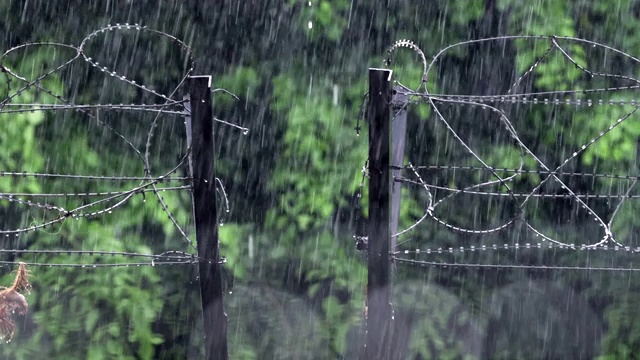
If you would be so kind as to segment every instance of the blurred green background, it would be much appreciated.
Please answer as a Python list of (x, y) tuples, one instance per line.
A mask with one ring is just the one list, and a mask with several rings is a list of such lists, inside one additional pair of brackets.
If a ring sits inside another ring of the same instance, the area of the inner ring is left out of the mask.
[[(634, 54), (640, 53), (640, 2), (630, 0), (598, 1), (504, 1), (494, 0), (372, 1), (328, 0), (298, 1), (153, 1), (5, 0), (0, 2), (0, 50), (31, 42), (55, 42), (78, 45), (87, 34), (108, 24), (136, 23), (172, 34), (194, 48), (197, 74), (212, 75), (214, 86), (237, 94), (239, 101), (218, 92), (213, 98), (215, 116), (251, 129), (248, 135), (224, 124), (216, 123), (216, 169), (229, 195), (230, 213), (222, 212), (221, 249), (233, 285), (225, 296), (231, 359), (354, 359), (360, 350), (366, 279), (366, 258), (354, 248), (353, 233), (363, 234), (366, 205), (355, 202), (367, 153), (367, 130), (357, 137), (354, 130), (367, 86), (367, 67), (381, 67), (388, 47), (397, 39), (412, 39), (430, 59), (443, 47), (460, 41), (508, 34), (573, 36), (594, 40)], [(417, 268), (394, 266), (396, 327), (403, 341), (396, 357), (408, 359), (631, 359), (640, 349), (639, 301), (640, 281), (632, 272), (614, 272)], [(14, 341), (0, 346), (2, 359), (198, 359), (203, 357), (201, 312), (196, 268), (188, 266), (93, 269), (31, 267), (33, 290), (27, 297), (31, 312), (21, 319)], [(0, 170), (101, 175), (144, 176), (144, 169), (136, 153), (118, 137), (78, 111), (0, 114)], [(160, 253), (167, 250), (192, 251), (150, 193), (146, 199), (136, 195), (125, 207), (105, 216), (68, 222), (48, 230), (3, 238), (2, 249), (71, 249)], [(463, 46), (444, 53), (434, 68), (428, 85), (433, 93), (489, 95), (504, 93), (550, 45), (546, 42), (509, 41)], [(556, 166), (633, 107), (513, 107), (505, 109), (523, 141), (547, 163)], [(165, 94), (171, 92), (184, 74), (185, 54), (171, 41), (132, 30), (101, 33), (86, 43), (86, 55), (132, 80)], [(161, 103), (158, 99), (78, 61), (41, 82), (44, 87), (77, 104)], [(426, 103), (409, 107), (406, 158), (414, 164), (478, 165), (450, 135)], [(455, 130), (494, 167), (518, 167), (519, 151), (493, 114), (464, 106), (442, 108)], [(572, 200), (535, 199), (523, 210), (534, 227), (565, 243), (588, 244), (601, 238), (596, 222)], [(637, 175), (637, 145), (640, 126), (633, 117), (568, 164), (566, 171)], [(405, 238), (403, 249), (539, 242), (529, 230), (516, 226), (486, 237), (457, 233), (428, 220)], [(630, 85), (619, 79), (588, 77), (556, 52), (539, 65), (518, 91), (582, 89)], [(438, 215), (454, 225), (485, 229), (510, 219), (514, 209), (509, 200), (462, 195), (440, 206)], [(589, 257), (558, 251), (534, 251), (518, 253), (468, 255), (470, 262), (513, 264), (548, 264), (633, 265), (634, 257), (616, 253)], [(183, 118), (162, 116), (150, 144), (152, 174), (160, 175), (178, 164), (186, 149)], [(115, 191), (134, 186), (128, 183), (2, 176), (0, 192), (62, 192)], [(41, 46), (19, 49), (2, 59), (3, 65), (31, 80), (75, 56), (72, 50)], [(581, 43), (563, 43), (577, 62), (594, 70), (638, 77), (637, 61)], [(144, 149), (154, 114), (100, 111), (99, 119), (127, 137), (138, 148)], [(2, 200), (0, 215), (3, 230), (43, 222), (47, 213)], [(621, 207), (612, 228), (625, 245), (638, 246), (637, 202), (629, 201)], [(610, 179), (574, 177), (566, 181), (576, 193), (624, 193), (630, 184)], [(190, 193), (183, 191), (162, 194), (173, 215), (194, 240)], [(400, 51), (394, 59), (394, 75), (404, 83), (415, 87), (421, 79), (422, 63), (409, 51)], [(423, 214), (427, 196), (418, 186), (405, 188), (400, 227), (409, 226)], [(478, 173), (422, 172), (426, 183), (461, 187), (484, 179)], [(62, 263), (107, 261), (101, 258), (41, 255), (29, 258), (7, 257), (3, 260)], [(13, 103), (55, 103), (57, 99), (31, 88), (13, 99)], [(607, 220), (618, 203), (612, 199), (588, 204)], [(526, 193), (541, 180), (537, 174), (521, 176), (513, 188)], [(635, 91), (597, 94), (600, 99), (632, 100)], [(0, 100), (20, 85), (0, 77)], [(82, 205), (80, 198), (50, 200), (67, 209)], [(12, 268), (4, 267), (3, 284), (10, 285)], [(540, 191), (558, 194), (562, 189), (551, 183)]]

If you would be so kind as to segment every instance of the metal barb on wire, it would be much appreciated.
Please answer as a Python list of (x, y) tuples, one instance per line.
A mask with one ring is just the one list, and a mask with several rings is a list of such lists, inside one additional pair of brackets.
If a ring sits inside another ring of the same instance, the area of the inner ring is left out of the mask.
[(547, 265), (504, 264), (493, 264), (471, 263), (455, 263), (431, 261), (422, 261), (396, 257), (392, 258), (396, 263), (417, 266), (443, 268), (473, 268), (480, 269), (503, 270), (513, 270), (517, 269), (526, 270), (551, 271), (555, 270), (562, 271), (602, 271), (625, 272), (636, 272), (640, 271), (640, 268), (626, 267), (613, 267), (569, 266)]
[(640, 255), (640, 247), (636, 247), (620, 245), (609, 246), (605, 244), (597, 247), (590, 246), (586, 244), (569, 244), (565, 245), (548, 242), (539, 242), (535, 243), (526, 243), (522, 244), (518, 243), (510, 244), (486, 244), (454, 247), (422, 248), (408, 249), (392, 251), (390, 255), (408, 255), (421, 256), (449, 254), (449, 255), (478, 253), (503, 251), (508, 252), (534, 250), (564, 250), (576, 252), (613, 252)]

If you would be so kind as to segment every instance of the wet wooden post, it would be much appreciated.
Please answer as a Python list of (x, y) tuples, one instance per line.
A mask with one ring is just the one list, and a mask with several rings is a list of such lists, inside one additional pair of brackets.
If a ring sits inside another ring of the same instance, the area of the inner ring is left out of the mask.
[[(392, 157), (391, 164), (395, 167), (402, 167), (404, 164), (404, 153), (406, 132), (407, 112), (406, 104), (408, 100), (407, 95), (401, 92), (402, 88), (398, 86), (394, 88), (392, 99), (392, 103), (393, 117), (391, 134), (392, 140)], [(398, 232), (398, 227), (400, 214), (401, 198), (401, 194), (402, 182), (392, 181), (391, 198), (391, 252), (396, 251), (397, 243), (397, 236), (393, 236)], [(402, 175), (402, 170), (392, 169), (392, 178), (398, 177)]]
[(370, 360), (377, 359), (391, 359), (392, 314), (391, 301), (392, 286), (390, 272), (390, 175), (390, 123), (392, 71), (387, 69), (369, 69), (369, 99), (367, 113), (367, 118), (369, 126), (369, 205), (368, 236), (368, 267), (366, 337), (364, 359)]
[(189, 163), (192, 176), (192, 189), (198, 256), (205, 261), (199, 263), (200, 290), (203, 313), (205, 356), (205, 360), (228, 359), (227, 334), (227, 318), (224, 312), (221, 269), (218, 236), (218, 224), (216, 204), (215, 160), (214, 151), (213, 122), (211, 86), (211, 76), (195, 76), (189, 78), (189, 98), (190, 116), (186, 117), (187, 133), (187, 140), (191, 147), (191, 153), (189, 157)]

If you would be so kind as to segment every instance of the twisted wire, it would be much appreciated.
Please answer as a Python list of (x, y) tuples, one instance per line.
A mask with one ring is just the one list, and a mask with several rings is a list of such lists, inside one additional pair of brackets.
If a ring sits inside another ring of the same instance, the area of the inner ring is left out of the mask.
[[(603, 235), (596, 241), (579, 245), (579, 249), (597, 250), (607, 250), (608, 246), (633, 252), (637, 251), (621, 243), (612, 232), (614, 220), (627, 200), (639, 199), (640, 195), (632, 194), (639, 176), (630, 174), (585, 173), (565, 170), (567, 165), (596, 143), (634, 116), (640, 105), (640, 101), (634, 99), (623, 100), (584, 98), (590, 94), (606, 94), (640, 89), (640, 80), (630, 76), (593, 70), (574, 58), (563, 44), (567, 42), (603, 48), (640, 65), (640, 60), (621, 50), (593, 41), (571, 37), (553, 36), (501, 36), (489, 38), (465, 41), (447, 46), (440, 50), (424, 68), (418, 89), (412, 90), (396, 79), (399, 86), (398, 94), (408, 99), (404, 106), (420, 106), (427, 103), (432, 114), (450, 136), (481, 166), (441, 165), (419, 165), (391, 166), (395, 170), (411, 170), (413, 179), (406, 176), (394, 176), (393, 181), (419, 186), (424, 189), (427, 199), (423, 215), (407, 228), (391, 236), (404, 235), (428, 218), (453, 231), (466, 234), (485, 235), (504, 230), (517, 223), (521, 223), (549, 246), (545, 247), (538, 245), (538, 249), (577, 249), (576, 245), (569, 244), (549, 236), (529, 223), (524, 214), (525, 205), (535, 198), (560, 199), (571, 199), (596, 222)], [(473, 95), (441, 94), (431, 92), (428, 81), (431, 73), (443, 55), (457, 47), (493, 42), (504, 42), (522, 40), (548, 43), (545, 52), (536, 58), (512, 84), (504, 94), (490, 95)], [(623, 106), (623, 114), (572, 152), (555, 167), (549, 166), (526, 145), (505, 111), (498, 106), (511, 104), (538, 106)], [(469, 143), (461, 137), (441, 110), (442, 106), (468, 106), (496, 114), (499, 120), (496, 125), (508, 132), (511, 142), (520, 150), (520, 167), (507, 169), (493, 166), (476, 152)], [(461, 194), (506, 198), (516, 206), (513, 216), (490, 229), (475, 229), (456, 226), (436, 214), (437, 207)], [(532, 77), (535, 70), (549, 58), (551, 54), (557, 54), (571, 66), (577, 69), (588, 78), (597, 78), (630, 83), (626, 84), (585, 89), (572, 89), (518, 93), (519, 85), (526, 79)], [(426, 183), (417, 170), (481, 172), (488, 174), (494, 179), (460, 188)], [(621, 193), (577, 193), (566, 183), (565, 177), (622, 180), (628, 181), (622, 184), (625, 188)], [(541, 178), (528, 192), (515, 192), (510, 185), (519, 176), (525, 174), (535, 174)], [(619, 200), (614, 205), (614, 210), (608, 219), (602, 218), (586, 201), (599, 199), (610, 201)], [(393, 52), (402, 47), (408, 48), (418, 54), (421, 59), (425, 59), (424, 54), (416, 44), (408, 40), (399, 40), (388, 49), (385, 65), (390, 66)], [(429, 266), (451, 266), (484, 267), (492, 264), (463, 264), (424, 262)], [(541, 191), (546, 183), (555, 183), (561, 188), (561, 193), (548, 194)], [(538, 169), (525, 169), (525, 157), (534, 160)], [(434, 190), (450, 193), (436, 201), (433, 194)], [(396, 258), (395, 261), (421, 265), (408, 259)], [(587, 267), (555, 267), (559, 269), (590, 269)], [(483, 189), (489, 186), (500, 186), (500, 191)], [(360, 242), (366, 242), (367, 236), (354, 236)], [(520, 248), (506, 245), (503, 249), (512, 251)], [(461, 252), (476, 249), (467, 247), (459, 247)], [(400, 254), (400, 250), (392, 248), (392, 254)], [(406, 254), (421, 250), (404, 250)], [(397, 243), (402, 245), (412, 239)], [(365, 180), (363, 175), (361, 189)], [(507, 268), (512, 265), (500, 265)]]
[[(79, 45), (71, 45), (54, 42), (33, 42), (19, 45), (9, 49), (0, 55), (0, 71), (6, 79), (7, 96), (0, 101), (0, 114), (14, 114), (50, 111), (76, 111), (85, 115), (125, 142), (136, 154), (143, 164), (144, 176), (109, 176), (44, 173), (28, 171), (0, 171), (0, 177), (11, 177), (14, 182), (24, 178), (47, 179), (82, 180), (106, 182), (120, 182), (135, 181), (139, 184), (124, 190), (48, 193), (0, 192), (0, 200), (58, 214), (46, 220), (21, 228), (0, 230), (6, 237), (43, 229), (63, 223), (68, 219), (92, 218), (110, 214), (127, 203), (137, 194), (153, 193), (173, 225), (191, 248), (195, 250), (195, 246), (174, 216), (162, 196), (161, 192), (191, 190), (191, 185), (157, 186), (164, 182), (192, 182), (192, 178), (173, 175), (185, 162), (190, 153), (190, 147), (177, 165), (160, 176), (153, 175), (150, 167), (151, 140), (161, 115), (189, 116), (184, 106), (188, 99), (173, 99), (194, 71), (195, 61), (192, 49), (183, 41), (172, 35), (136, 24), (126, 24), (106, 25), (92, 32), (82, 39)], [(100, 36), (115, 31), (143, 32), (166, 39), (178, 46), (186, 60), (185, 70), (180, 81), (169, 94), (164, 94), (104, 66), (88, 54), (88, 45)], [(107, 76), (127, 84), (161, 99), (163, 103), (155, 104), (75, 104), (45, 87), (42, 81), (51, 76), (59, 73), (77, 61), (82, 61)], [(193, 264), (204, 261), (186, 253), (172, 252), (155, 255), (98, 251), (32, 250), (0, 249), (0, 254), (5, 253), (22, 256), (37, 255), (81, 255), (135, 257), (145, 257), (152, 260), (148, 263), (140, 262), (83, 264), (67, 263), (63, 264), (30, 262), (26, 265), (60, 267), (80, 267), (143, 266)], [(51, 47), (72, 50), (73, 56), (32, 80), (9, 68), (5, 62), (9, 55), (26, 48)], [(155, 116), (149, 129), (144, 154), (124, 135), (99, 118), (98, 111), (125, 111), (154, 113)], [(70, 210), (45, 202), (31, 200), (37, 198), (60, 198), (64, 197), (88, 198), (98, 197)], [(55, 99), (53, 104), (30, 103), (12, 103), (16, 98), (32, 88)], [(221, 180), (216, 178), (216, 189), (224, 196), (224, 205), (229, 212), (228, 199)], [(216, 118), (211, 119), (239, 129), (246, 135), (249, 129)], [(224, 89), (213, 89), (212, 93), (222, 92), (239, 99)], [(15, 264), (10, 261), (1, 261), (0, 265)], [(22, 85), (12, 89), (16, 82)]]

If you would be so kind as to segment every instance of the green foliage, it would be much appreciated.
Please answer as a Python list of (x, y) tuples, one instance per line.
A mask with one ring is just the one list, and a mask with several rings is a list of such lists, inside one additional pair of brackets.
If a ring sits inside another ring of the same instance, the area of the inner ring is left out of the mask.
[(620, 359), (628, 359), (634, 357), (635, 351), (640, 345), (640, 329), (636, 324), (636, 320), (640, 314), (637, 300), (631, 299), (627, 295), (615, 307), (611, 307), (607, 314), (610, 326), (609, 330), (606, 337), (603, 342), (603, 355), (597, 360)]
[(435, 285), (404, 281), (396, 284), (394, 290), (394, 295), (397, 318), (402, 321), (395, 326), (402, 328), (406, 327), (411, 328), (408, 354), (407, 358), (442, 359), (477, 359), (479, 354), (477, 348), (473, 349), (471, 344), (466, 344), (461, 339), (477, 336), (478, 326), (456, 296)]
[[(246, 100), (251, 100), (258, 95), (253, 92), (261, 82), (255, 69), (251, 67), (239, 66), (234, 69), (232, 73), (227, 74), (219, 79), (216, 79), (216, 83), (219, 88), (224, 89), (244, 98)], [(232, 106), (233, 102), (232, 98), (228, 96), (222, 96), (214, 98), (214, 106), (218, 109), (219, 107)]]
[(245, 359), (257, 359), (264, 358), (266, 353), (278, 359), (329, 358), (326, 338), (317, 332), (320, 320), (318, 316), (303, 300), (289, 294), (258, 283), (251, 283), (251, 287), (238, 286), (234, 294), (227, 297), (227, 314), (235, 320), (230, 322), (229, 341), (230, 352), (234, 358)]
[[(415, 40), (430, 58), (443, 46), (481, 34), (513, 34), (575, 36), (597, 39), (633, 53), (639, 48), (636, 4), (631, 0), (579, 2), (544, 0), (529, 3), (515, 0), (487, 1), (434, 1), (427, 4), (292, 0), (266, 6), (250, 3), (203, 10), (188, 4), (162, 4), (151, 14), (143, 7), (99, 7), (89, 2), (60, 2), (0, 3), (5, 47), (27, 40), (67, 41), (101, 24), (135, 17), (189, 40), (198, 55), (198, 72), (214, 74), (214, 85), (241, 96), (240, 103), (219, 93), (214, 100), (216, 112), (242, 116), (255, 136), (238, 142), (222, 129), (218, 175), (234, 189), (231, 217), (220, 229), (221, 252), (227, 259), (226, 269), (239, 284), (226, 296), (231, 358), (338, 358), (349, 352), (349, 333), (362, 319), (366, 278), (365, 261), (353, 250), (353, 224), (339, 228), (340, 214), (367, 218), (366, 182), (360, 210), (350, 201), (357, 190), (366, 156), (366, 128), (358, 138), (352, 129), (366, 88), (366, 67), (381, 66), (385, 48), (400, 37)], [(201, 347), (197, 285), (189, 286), (190, 270), (160, 271), (155, 268), (102, 270), (90, 266), (100, 260), (66, 256), (41, 258), (49, 262), (86, 262), (87, 269), (33, 269), (34, 291), (28, 297), (33, 315), (27, 319), (28, 329), (0, 351), (4, 358), (26, 359), (30, 357), (108, 359), (188, 358), (186, 347)], [(0, 169), (89, 174), (141, 174), (141, 169), (127, 145), (115, 136), (104, 141), (104, 130), (76, 113), (57, 116), (35, 112), (0, 116)], [(482, 306), (483, 293), (513, 280), (510, 271), (491, 281), (473, 272), (442, 273), (439, 285), (425, 283), (418, 271), (411, 271), (411, 286), (398, 285), (395, 296), (398, 309), (412, 314), (409, 356), (424, 358), (474, 358), (477, 354), (460, 338), (485, 329), (488, 314), (474, 320), (470, 306)], [(58, 227), (8, 240), (6, 245), (34, 249), (100, 249), (154, 253), (170, 249), (192, 250), (159, 207), (150, 207), (154, 197), (137, 195), (127, 206), (99, 219), (69, 221)], [(524, 142), (548, 164), (558, 164), (626, 114), (631, 107), (592, 106), (579, 109), (538, 109), (512, 119)], [(478, 163), (455, 146), (428, 105), (411, 107), (407, 151), (413, 164)], [(598, 170), (626, 174), (635, 170), (639, 128), (632, 115), (566, 166), (577, 171)], [(602, 343), (601, 359), (630, 358), (640, 348), (634, 310), (639, 307), (630, 295), (637, 287), (633, 281), (629, 287), (609, 288), (613, 298), (603, 302), (608, 332)], [(610, 79), (590, 78), (555, 48), (522, 81), (538, 91), (606, 87)], [(135, 89), (122, 90), (80, 69), (44, 79), (42, 86), (82, 103), (117, 96), (118, 101), (143, 101)], [(430, 74), (429, 90), (459, 85), (460, 94), (473, 87), (466, 66), (481, 57), (468, 46), (451, 49)], [(67, 192), (120, 189), (116, 184), (81, 183), (0, 176), (0, 192)], [(522, 154), (494, 116), (489, 138), (499, 140), (473, 148), (493, 167), (519, 168)], [(62, 60), (62, 55), (48, 48), (32, 49), (3, 63), (32, 79)], [(521, 75), (553, 45), (550, 38), (516, 41), (512, 53), (499, 54)], [(177, 126), (161, 123), (159, 132), (172, 138), (153, 137), (153, 171), (173, 162), (183, 143)], [(449, 202), (454, 223), (468, 223), (469, 218), (501, 218), (499, 207), (458, 197)], [(393, 59), (394, 77), (412, 89), (419, 85), (423, 66), (413, 53), (402, 48)], [(415, 246), (469, 243), (469, 238), (425, 223), (410, 235)], [(401, 230), (424, 214), (427, 195), (421, 187), (403, 189)], [(620, 208), (613, 229), (616, 236), (635, 239), (638, 205), (629, 201)], [(578, 65), (598, 69), (600, 58), (591, 47), (558, 39), (558, 43)], [(45, 220), (44, 214), (4, 202), (2, 210), (6, 227)], [(164, 45), (155, 47), (144, 36), (135, 39), (139, 51), (124, 61), (145, 64), (168, 53)], [(145, 143), (149, 124), (123, 116), (107, 122), (130, 135), (138, 145)], [(177, 79), (179, 66), (161, 61), (162, 66), (147, 66), (140, 71), (140, 83)], [(180, 224), (190, 223), (190, 194), (162, 193)], [(14, 103), (56, 102), (45, 93), (29, 90), (12, 99)], [(613, 55), (610, 59), (622, 75), (637, 76), (637, 68)], [(520, 176), (514, 188), (528, 190), (540, 181), (539, 175)], [(556, 227), (551, 207), (536, 217), (544, 229)], [(460, 132), (475, 135), (486, 125), (467, 121)], [(611, 180), (595, 179), (588, 189), (605, 190), (615, 186)], [(585, 285), (592, 299), (607, 281), (600, 279)], [(537, 162), (525, 155), (524, 169), (537, 169)], [(441, 174), (426, 173), (426, 183), (442, 181)], [(519, 349), (506, 348), (501, 356), (514, 359)], [(81, 200), (67, 199), (64, 208), (82, 205)], [(0, 75), (0, 98), (6, 95), (5, 79)], [(506, 243), (518, 238), (509, 233), (499, 240)], [(474, 175), (462, 181), (487, 179), (487, 175)], [(34, 3), (48, 13), (37, 14)], [(498, 60), (486, 59), (491, 67)]]
[(469, 1), (465, 0), (455, 0), (449, 2), (451, 9), (449, 10), (450, 20), (454, 25), (461, 26), (465, 26), (471, 22), (475, 21), (479, 19), (484, 15), (484, 11), (485, 3), (483, 0), (473, 0)]
[(315, 41), (325, 39), (334, 42), (339, 40), (348, 26), (349, 6), (349, 2), (343, 0), (333, 1), (322, 0), (316, 1), (303, 2), (303, 9), (300, 14), (299, 19), (298, 26), (305, 28), (309, 37)]
[[(587, 145), (596, 135), (606, 131), (604, 135), (586, 149), (582, 158), (584, 164), (590, 166), (597, 160), (605, 163), (614, 164), (618, 167), (622, 165), (625, 168), (634, 168), (636, 157), (636, 142), (640, 134), (640, 124), (634, 119), (636, 116), (632, 107), (614, 106), (595, 106), (591, 112), (589, 121), (584, 117), (579, 118), (584, 125), (575, 127), (581, 131), (577, 134), (579, 143)], [(611, 100), (618, 101), (624, 101), (625, 99), (619, 97), (615, 97)], [(612, 130), (608, 131), (609, 127), (616, 125)]]
[[(51, 359), (74, 357), (90, 359), (157, 359), (156, 346), (164, 342), (163, 337), (151, 328), (164, 307), (162, 280), (154, 268), (136, 268), (92, 269), (93, 265), (101, 262), (99, 258), (65, 255), (41, 257), (40, 262), (61, 263), (85, 263), (86, 268), (32, 268), (34, 286), (32, 294), (27, 296), (35, 330), (29, 338), (16, 341), (17, 347), (2, 347), (3, 358), (27, 359), (42, 353)], [(24, 169), (33, 172), (45, 172), (47, 168), (59, 173), (99, 174), (104, 173), (113, 174), (112, 170), (104, 168), (105, 162), (101, 159), (114, 157), (113, 153), (97, 148), (90, 138), (90, 133), (71, 127), (65, 137), (53, 142), (41, 142), (40, 136), (56, 126), (51, 123), (63, 121), (50, 113), (27, 112), (0, 115), (3, 130), (0, 134), (3, 150), (0, 154), (0, 167), (12, 170)], [(147, 253), (155, 252), (145, 244), (146, 239), (136, 230), (146, 221), (162, 224), (168, 237), (175, 230), (163, 211), (147, 212), (141, 199), (135, 199), (118, 212), (96, 220), (68, 221), (52, 230), (23, 235), (17, 244), (27, 244), (32, 249), (102, 250)], [(81, 183), (71, 185), (65, 180), (5, 177), (0, 178), (0, 191), (5, 192), (46, 192), (57, 193), (87, 191)], [(40, 68), (57, 59), (56, 52), (43, 50), (32, 54), (15, 69), (20, 73), (36, 77)], [(50, 103), (56, 100), (43, 92), (34, 91), (33, 87), (13, 98), (14, 103)], [(53, 74), (41, 82), (42, 86), (56, 94), (63, 94), (65, 90), (59, 77)], [(33, 225), (50, 219), (45, 213), (12, 209), (21, 212)], [(70, 199), (63, 206), (69, 209), (82, 205), (82, 200)], [(164, 200), (175, 205), (179, 201), (174, 194), (167, 194)], [(174, 213), (183, 222), (189, 214), (185, 210)], [(14, 92), (19, 86), (14, 78), (11, 85)], [(4, 77), (0, 77), (0, 88), (6, 88)], [(22, 226), (17, 222), (5, 225), (13, 228)], [(59, 157), (53, 155), (67, 152), (69, 156)]]
[[(291, 96), (302, 90), (293, 86), (293, 79), (286, 77), (279, 77), (274, 80), (274, 108), (284, 110), (287, 126), (283, 139), (282, 161), (276, 169), (271, 182), (271, 189), (282, 194), (277, 208), (270, 210), (267, 216), (267, 224), (274, 226), (276, 230), (287, 231), (293, 240), (297, 233), (321, 226), (328, 220), (337, 206), (345, 205), (344, 194), (356, 191), (356, 184), (351, 173), (342, 170), (346, 167), (356, 168), (362, 158), (363, 143), (354, 142), (355, 135), (344, 119), (351, 116), (341, 108), (331, 103), (328, 89), (320, 84), (324, 91), (320, 93), (313, 91), (303, 100)], [(287, 219), (296, 219), (293, 227)]]

